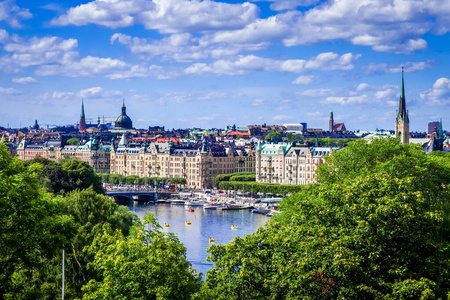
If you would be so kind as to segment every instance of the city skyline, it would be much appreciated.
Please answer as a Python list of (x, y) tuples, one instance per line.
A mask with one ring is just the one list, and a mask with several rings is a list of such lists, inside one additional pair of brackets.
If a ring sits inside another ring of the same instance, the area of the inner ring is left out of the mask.
[(228, 125), (275, 124), (307, 122), (309, 127), (327, 129), (330, 110), (337, 122), (343, 122), (350, 131), (380, 128), (393, 130), (400, 92), (402, 65), (405, 71), (406, 106), (409, 112), (411, 131), (426, 131), (428, 123), (442, 118), (444, 129), (450, 120), (444, 113), (450, 102), (449, 48), (450, 44), (450, 3), (444, 0), (414, 1), (293, 0), (253, 1), (120, 0), (72, 1), (34, 1), (8, 0), (0, 2), (0, 105), (0, 127), (32, 126), (36, 118), (40, 124), (62, 125), (78, 123), (83, 98), (86, 117), (95, 123), (98, 117), (114, 118), (119, 116), (123, 97), (134, 127), (163, 126), (167, 128), (224, 128)]

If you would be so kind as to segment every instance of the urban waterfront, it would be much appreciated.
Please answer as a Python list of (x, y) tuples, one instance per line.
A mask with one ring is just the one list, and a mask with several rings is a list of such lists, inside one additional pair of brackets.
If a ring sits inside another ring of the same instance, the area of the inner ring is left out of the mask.
[[(215, 238), (215, 244), (227, 244), (237, 236), (243, 237), (254, 232), (268, 221), (269, 217), (262, 215), (253, 213), (247, 210), (226, 211), (218, 210), (205, 210), (201, 207), (196, 207), (194, 212), (189, 212), (187, 207), (183, 205), (179, 205), (160, 203), (145, 205), (136, 203), (128, 208), (137, 214), (142, 219), (145, 214), (150, 213), (154, 214), (157, 218), (163, 232), (169, 232), (177, 234), (178, 238), (185, 246), (187, 250), (187, 260), (192, 263), (192, 267), (203, 274), (203, 280), (208, 270), (213, 267), (213, 263), (205, 261), (208, 256), (206, 249), (211, 245), (208, 238)], [(185, 221), (190, 221), (192, 225), (186, 225)], [(164, 227), (164, 223), (168, 223), (171, 227)], [(237, 226), (237, 229), (231, 229), (231, 226)]]

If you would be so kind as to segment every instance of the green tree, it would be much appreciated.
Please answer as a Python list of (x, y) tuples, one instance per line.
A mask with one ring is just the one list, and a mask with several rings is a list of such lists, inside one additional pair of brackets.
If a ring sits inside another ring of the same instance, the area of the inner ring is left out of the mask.
[(85, 189), (91, 186), (93, 186), (94, 191), (98, 193), (104, 193), (104, 190), (102, 186), (101, 179), (94, 171), (92, 167), (86, 162), (76, 159), (72, 159), (65, 162), (62, 165), (63, 170), (67, 173), (70, 189), (69, 191), (76, 189)]
[(273, 131), (271, 132), (270, 133), (266, 135), (265, 139), (268, 140), (275, 140), (280, 141), (282, 137), (280, 132)]
[(67, 140), (66, 143), (72, 145), (78, 145), (79, 141), (79, 139), (77, 138), (71, 138)]
[(17, 158), (10, 158), (8, 153), (4, 147), (0, 145), (0, 276), (0, 299), (43, 299), (42, 295), (45, 285), (39, 278), (43, 270), (49, 267), (45, 263), (54, 256), (60, 256), (63, 242), (72, 236), (74, 228), (73, 220), (69, 216), (60, 214), (61, 203), (50, 195), (45, 193), (39, 184), (37, 177), (42, 167), (38, 164), (31, 164), (28, 168), (24, 167), (23, 162)]
[(289, 143), (296, 142), (303, 142), (303, 140), (301, 134), (295, 134), (291, 132), (287, 132), (289, 133), (286, 133), (287, 142)]
[(421, 149), (413, 145), (404, 145), (395, 140), (378, 140), (369, 144), (358, 141), (349, 143), (349, 147), (333, 154), (322, 168), (319, 178), (322, 184), (312, 185), (284, 200), (281, 205), (282, 214), (276, 217), (256, 233), (242, 238), (237, 238), (227, 245), (215, 245), (209, 248), (209, 260), (215, 262), (215, 267), (209, 271), (201, 291), (195, 296), (199, 299), (337, 299), (428, 299), (445, 298), (450, 291), (450, 216), (448, 187), (450, 171), (448, 158), (424, 155)]
[(190, 299), (190, 295), (197, 291), (200, 286), (200, 275), (195, 274), (185, 256), (186, 249), (173, 234), (160, 232), (160, 227), (153, 215), (147, 215), (142, 223), (137, 222), (130, 235), (126, 237), (119, 231), (113, 231), (109, 226), (105, 226), (103, 234), (97, 237), (89, 250), (95, 257), (93, 262), (89, 264), (89, 269), (93, 269), (101, 274), (101, 279), (89, 281), (83, 288), (84, 293), (83, 298), (87, 300), (92, 299)]

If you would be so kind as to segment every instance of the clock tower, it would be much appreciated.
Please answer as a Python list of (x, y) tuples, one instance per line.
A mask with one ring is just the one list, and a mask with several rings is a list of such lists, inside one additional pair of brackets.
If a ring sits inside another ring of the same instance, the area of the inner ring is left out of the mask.
[(399, 105), (399, 109), (397, 112), (395, 123), (395, 137), (400, 139), (400, 142), (405, 144), (409, 143), (409, 135), (410, 137), (409, 128), (409, 120), (408, 113), (406, 109), (405, 95), (404, 84), (404, 76), (403, 67), (402, 69), (402, 78), (401, 91)]

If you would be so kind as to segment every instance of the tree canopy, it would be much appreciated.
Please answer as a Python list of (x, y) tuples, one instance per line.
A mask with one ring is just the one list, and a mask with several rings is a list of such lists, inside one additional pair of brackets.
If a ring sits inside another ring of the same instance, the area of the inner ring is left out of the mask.
[(201, 291), (195, 296), (199, 299), (333, 299), (338, 298), (361, 299), (427, 299), (446, 298), (450, 290), (450, 216), (448, 187), (450, 172), (450, 162), (448, 157), (425, 155), (420, 147), (400, 144), (397, 139), (373, 141), (369, 144), (363, 141), (351, 142), (346, 149), (333, 153), (319, 169), (318, 176), (320, 184), (311, 185), (281, 202), (282, 213), (252, 235), (234, 239), (229, 245), (214, 245), (209, 248), (209, 260), (215, 263), (214, 268), (209, 271)]
[(113, 231), (109, 226), (105, 226), (102, 234), (96, 237), (90, 249), (95, 258), (88, 268), (96, 271), (101, 275), (99, 280), (90, 280), (83, 288), (83, 300), (94, 299), (190, 299), (191, 294), (199, 290), (200, 284), (200, 275), (195, 274), (186, 258), (186, 249), (174, 234), (161, 232), (160, 227), (153, 215), (146, 215), (142, 224), (137, 222), (127, 238), (119, 231)]

